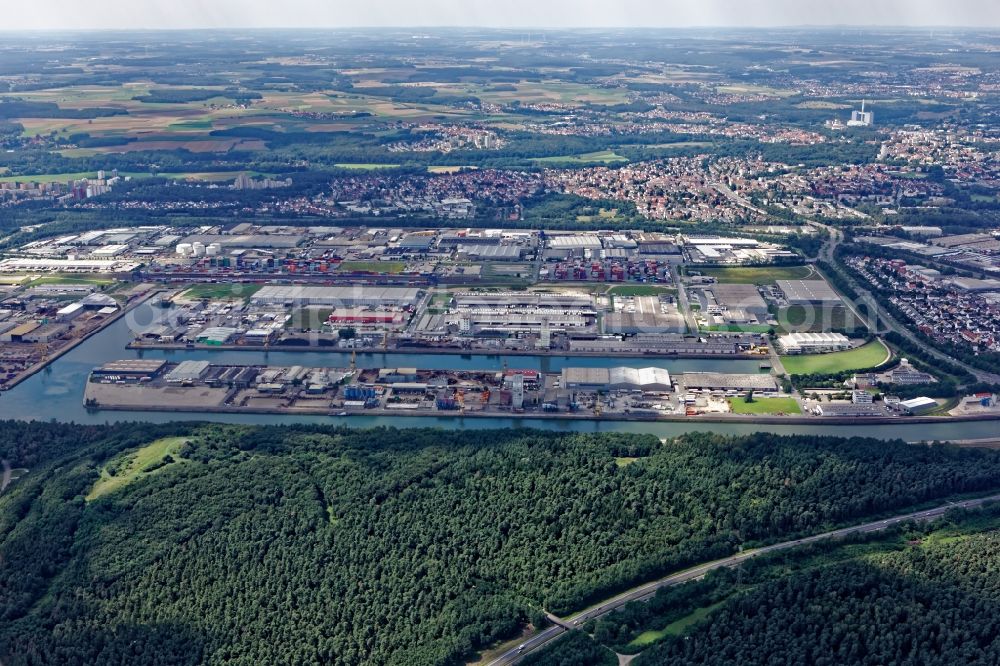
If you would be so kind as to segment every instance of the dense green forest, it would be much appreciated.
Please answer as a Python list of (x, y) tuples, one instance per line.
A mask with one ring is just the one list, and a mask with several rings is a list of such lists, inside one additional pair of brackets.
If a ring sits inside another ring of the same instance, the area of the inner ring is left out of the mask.
[[(994, 503), (972, 510), (955, 509), (934, 522), (913, 522), (762, 555), (733, 568), (718, 568), (701, 579), (662, 588), (648, 601), (630, 603), (585, 625), (537, 653), (532, 664), (595, 663), (610, 651), (642, 655), (635, 663), (644, 666), (664, 664), (794, 663), (851, 665), (856, 664), (995, 663), (994, 629), (1000, 614), (981, 603), (980, 588), (995, 589), (999, 571), (995, 561), (1000, 548), (1000, 504)], [(960, 557), (968, 561), (954, 569), (948, 563)], [(970, 631), (958, 641), (952, 638), (966, 630)], [(916, 624), (897, 630), (894, 624)], [(857, 623), (871, 623), (859, 632)]]
[(1000, 664), (1000, 532), (994, 529), (983, 533), (926, 540), (915, 538), (904, 549), (870, 554), (826, 566), (810, 567), (756, 586), (714, 611), (709, 619), (684, 636), (671, 637), (646, 651), (634, 662), (637, 666), (704, 664), (813, 664), (820, 666), (911, 664), (925, 666), (957, 664)]
[[(245, 427), (189, 424), (98, 426), (0, 423), (0, 457), (29, 470), (0, 497), (0, 656), (5, 664), (439, 664), (460, 663), (478, 649), (519, 632), (543, 608), (562, 614), (642, 581), (767, 540), (783, 538), (957, 494), (984, 491), (1000, 486), (1000, 453), (859, 439), (691, 434), (666, 443), (648, 435), (564, 434), (519, 430), (476, 432), (318, 427)], [(101, 495), (94, 484), (125, 473), (150, 443), (165, 437), (183, 437), (183, 445)]]

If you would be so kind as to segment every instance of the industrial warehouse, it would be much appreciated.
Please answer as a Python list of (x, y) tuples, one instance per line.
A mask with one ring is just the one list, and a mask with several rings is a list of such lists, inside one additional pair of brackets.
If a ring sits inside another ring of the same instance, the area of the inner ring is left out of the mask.
[(828, 306), (841, 305), (842, 301), (839, 296), (825, 280), (777, 280), (776, 285), (788, 305), (807, 305)]
[(803, 354), (837, 352), (849, 349), (851, 345), (849, 338), (839, 333), (820, 333), (795, 332), (777, 337), (777, 346), (782, 354)]
[(569, 389), (608, 391), (632, 391), (661, 392), (673, 390), (668, 370), (652, 367), (639, 368), (621, 367), (611, 368), (563, 368), (561, 375), (562, 386)]
[(363, 306), (415, 306), (424, 293), (421, 289), (413, 288), (360, 285), (332, 287), (322, 286), (286, 286), (271, 285), (262, 287), (252, 298), (252, 302), (260, 304), (286, 304), (352, 307)]
[(775, 377), (766, 373), (683, 372), (673, 376), (667, 369), (655, 366), (565, 367), (556, 373), (505, 367), (500, 370), (457, 370), (398, 367), (356, 368), (322, 368), (302, 366), (218, 365), (200, 359), (177, 362), (136, 359), (109, 362), (92, 370), (85, 393), (86, 406), (93, 409), (194, 410), (198, 411), (321, 414), (333, 416), (403, 413), (418, 416), (457, 414), (473, 416), (515, 415), (575, 418), (662, 419), (710, 418), (722, 420), (747, 418), (738, 407), (755, 402), (781, 404), (783, 409), (764, 412), (775, 419), (853, 418), (864, 417), (897, 418), (925, 414), (936, 409), (939, 403), (926, 397), (900, 402), (844, 401), (802, 402), (783, 393)]
[(404, 411), (416, 415), (458, 411), (469, 415), (530, 414), (567, 417), (602, 414), (624, 418), (657, 418), (671, 415), (695, 416), (704, 413), (727, 413), (727, 396), (778, 394), (779, 387), (769, 374), (749, 375), (714, 373), (683, 373), (675, 380), (664, 367), (566, 367), (555, 373), (505, 368), (499, 371), (435, 370), (402, 367), (357, 369), (215, 365), (203, 360), (188, 360), (175, 364), (160, 360), (114, 361), (92, 370), (86, 392), (87, 406), (97, 409), (164, 409), (167, 404), (209, 411), (250, 411), (336, 414), (394, 412)]

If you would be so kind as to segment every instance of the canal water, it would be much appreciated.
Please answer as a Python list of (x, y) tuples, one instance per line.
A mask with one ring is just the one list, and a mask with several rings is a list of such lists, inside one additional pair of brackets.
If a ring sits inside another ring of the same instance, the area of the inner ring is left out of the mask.
[[(91, 424), (121, 421), (148, 421), (195, 420), (255, 424), (300, 423), (334, 423), (362, 427), (384, 426), (476, 429), (493, 428), (541, 428), (560, 431), (592, 432), (611, 431), (650, 433), (665, 437), (696, 430), (732, 434), (744, 434), (759, 431), (787, 434), (791, 433), (871, 436), (888, 439), (901, 438), (910, 441), (930, 439), (967, 439), (996, 437), (997, 422), (962, 422), (935, 424), (863, 425), (851, 426), (726, 423), (699, 423), (516, 418), (368, 416), (335, 417), (315, 415), (217, 414), (190, 412), (98, 411), (83, 407), (83, 388), (91, 369), (108, 361), (130, 358), (163, 358), (173, 362), (189, 359), (203, 359), (222, 364), (268, 364), (277, 366), (348, 367), (351, 353), (323, 351), (290, 351), (129, 350), (124, 347), (134, 338), (133, 329), (140, 329), (167, 315), (166, 310), (143, 304), (0, 397), (0, 418), (51, 420)], [(675, 373), (690, 371), (710, 371), (736, 373), (758, 373), (758, 361), (737, 359), (683, 359), (493, 355), (410, 354), (357, 353), (358, 367), (408, 367), (441, 369), (500, 370), (506, 360), (508, 367), (557, 372), (567, 366), (608, 367), (618, 365), (658, 366)]]

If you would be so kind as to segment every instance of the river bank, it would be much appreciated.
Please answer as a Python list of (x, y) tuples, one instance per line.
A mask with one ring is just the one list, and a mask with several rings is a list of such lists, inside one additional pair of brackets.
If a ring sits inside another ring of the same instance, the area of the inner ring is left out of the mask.
[[(604, 416), (588, 412), (531, 412), (519, 413), (508, 411), (451, 411), (420, 409), (392, 409), (380, 408), (349, 410), (326, 406), (278, 406), (198, 405), (187, 402), (180, 406), (138, 403), (118, 404), (102, 402), (89, 404), (85, 396), (84, 407), (93, 414), (102, 411), (220, 414), (293, 415), (323, 416), (350, 419), (358, 417), (402, 417), (448, 419), (498, 419), (521, 420), (606, 422), (610, 423), (637, 422), (687, 423), (696, 424), (747, 424), (833, 426), (858, 426), (859, 418), (807, 416), (760, 416), (724, 414), (703, 414), (690, 416), (679, 414), (616, 414)], [(953, 417), (929, 416), (902, 416), (889, 418), (871, 417), (863, 419), (864, 423), (874, 425), (892, 425), (945, 424), (949, 423), (1000, 420), (1000, 415), (966, 415)], [(85, 392), (92, 400), (94, 395)]]

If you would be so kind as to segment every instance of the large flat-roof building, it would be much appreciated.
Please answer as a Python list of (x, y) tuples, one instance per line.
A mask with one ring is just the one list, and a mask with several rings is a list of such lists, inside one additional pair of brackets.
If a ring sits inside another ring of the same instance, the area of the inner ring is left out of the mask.
[(603, 246), (601, 240), (596, 234), (567, 234), (565, 235), (553, 235), (548, 237), (548, 245), (551, 249), (581, 253), (585, 250), (600, 250)]
[(562, 370), (562, 384), (563, 388), (596, 391), (633, 390), (657, 392), (669, 391), (673, 388), (668, 370), (653, 367), (635, 368), (629, 367), (591, 368), (569, 367)]
[(416, 304), (423, 293), (422, 289), (406, 287), (388, 287), (368, 285), (342, 286), (299, 286), (269, 285), (262, 288), (251, 297), (252, 302), (263, 304), (323, 305), (346, 307), (371, 306), (406, 306)]
[(921, 396), (912, 399), (901, 401), (899, 406), (911, 415), (921, 415), (939, 408), (939, 403), (932, 398)]
[(715, 391), (733, 391), (744, 392), (751, 391), (765, 393), (777, 393), (779, 388), (778, 384), (775, 378), (769, 374), (734, 374), (711, 372), (687, 372), (682, 375), (679, 382), (686, 390)]
[(93, 371), (92, 376), (97, 377), (115, 377), (128, 378), (133, 380), (154, 377), (158, 375), (165, 369), (167, 362), (162, 359), (125, 359), (106, 363)]
[(490, 261), (516, 261), (521, 260), (523, 248), (515, 245), (502, 245), (498, 244), (490, 245), (483, 245), (463, 244), (458, 247), (458, 254), (463, 255), (471, 260)]
[(675, 304), (663, 302), (655, 296), (645, 297), (641, 296), (630, 299), (622, 309), (605, 315), (603, 319), (604, 332), (610, 334), (669, 333), (682, 333), (686, 331), (685, 319)]
[(180, 363), (165, 376), (166, 383), (186, 383), (200, 380), (208, 371), (210, 366), (209, 361), (204, 361), (188, 360)]
[(814, 333), (806, 332), (795, 332), (777, 337), (777, 344), (779, 351), (784, 354), (825, 353), (845, 350), (850, 348), (850, 341), (844, 334), (823, 332)]
[(474, 308), (534, 309), (577, 310), (594, 310), (594, 299), (590, 294), (582, 293), (516, 292), (460, 292), (453, 295), (454, 304), (459, 309)]
[(885, 416), (884, 410), (878, 405), (870, 403), (855, 403), (825, 403), (815, 407), (820, 416), (831, 417), (842, 417), (859, 418)]
[(711, 292), (719, 306), (732, 310), (741, 310), (755, 314), (763, 314), (767, 312), (767, 305), (754, 284), (713, 284), (705, 290)]
[(825, 280), (777, 280), (776, 284), (789, 305), (809, 305), (832, 306), (842, 304), (842, 300)]

